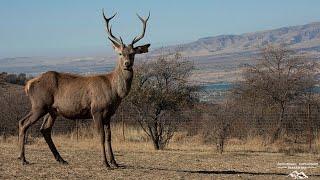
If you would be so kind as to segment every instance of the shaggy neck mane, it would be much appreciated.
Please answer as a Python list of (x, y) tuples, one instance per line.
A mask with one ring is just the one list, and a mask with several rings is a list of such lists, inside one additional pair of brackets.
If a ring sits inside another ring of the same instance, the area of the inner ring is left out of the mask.
[(123, 98), (129, 93), (131, 86), (133, 75), (133, 70), (124, 70), (119, 63), (118, 63), (115, 69), (112, 74), (113, 75), (112, 82), (112, 87), (117, 93), (119, 97)]

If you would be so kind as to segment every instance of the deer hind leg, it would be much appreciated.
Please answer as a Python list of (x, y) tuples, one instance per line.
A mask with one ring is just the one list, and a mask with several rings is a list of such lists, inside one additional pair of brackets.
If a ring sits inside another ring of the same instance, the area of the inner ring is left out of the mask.
[(106, 127), (107, 142), (107, 146), (108, 156), (111, 164), (115, 167), (119, 167), (115, 160), (111, 144), (111, 135), (110, 122), (110, 118), (106, 123), (105, 125)]
[(45, 114), (45, 110), (42, 108), (33, 108), (31, 112), (29, 114), (19, 121), (19, 148), (20, 154), (18, 158), (18, 159), (22, 161), (22, 164), (28, 164), (28, 161), (26, 161), (25, 156), (25, 136), (27, 131), (30, 126), (36, 122)]
[(62, 164), (68, 164), (60, 155), (57, 149), (56, 148), (55, 144), (54, 144), (51, 136), (52, 128), (54, 124), (56, 117), (53, 113), (48, 113), (44, 118), (44, 119), (43, 123), (40, 129), (40, 131), (42, 134), (51, 151), (54, 156), (56, 160), (57, 161)]
[(28, 114), (21, 119), (19, 121), (19, 131), (23, 126), (24, 123), (32, 114), (31, 110)]
[[(32, 116), (32, 112), (31, 110), (28, 114), (21, 119), (19, 121), (19, 134), (20, 132), (20, 128), (21, 130), (23, 126), (25, 121), (29, 118), (30, 118), (31, 114)], [(18, 140), (20, 143), (20, 138), (18, 134)]]
[(111, 168), (108, 162), (106, 157), (105, 144), (105, 134), (103, 121), (102, 114), (100, 113), (96, 113), (94, 114), (93, 115), (93, 119), (95, 124), (96, 130), (97, 128), (97, 133), (100, 138), (101, 149), (102, 155), (102, 160), (105, 165), (108, 168), (106, 169), (110, 169)]

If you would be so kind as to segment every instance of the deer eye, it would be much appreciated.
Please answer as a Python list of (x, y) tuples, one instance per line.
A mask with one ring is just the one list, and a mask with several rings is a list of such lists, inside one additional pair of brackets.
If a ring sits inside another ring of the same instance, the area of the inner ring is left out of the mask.
[(122, 53), (118, 53), (120, 57), (121, 55), (122, 57)]

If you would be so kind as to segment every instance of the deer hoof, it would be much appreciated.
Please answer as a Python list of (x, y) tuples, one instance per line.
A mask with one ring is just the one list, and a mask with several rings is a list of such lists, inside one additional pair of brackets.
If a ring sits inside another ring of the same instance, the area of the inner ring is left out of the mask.
[(59, 161), (58, 162), (63, 165), (68, 165), (69, 163), (68, 162), (64, 160), (61, 160)]
[(30, 164), (27, 160), (23, 159), (25, 160), (21, 160), (22, 164), (22, 165), (26, 165)]
[(67, 164), (69, 163), (61, 158), (60, 157), (57, 161), (61, 164), (65, 165), (69, 165)]
[(113, 161), (109, 163), (111, 164), (111, 165), (116, 168), (119, 168), (119, 165), (114, 161)]
[(26, 165), (31, 164), (27, 161), (26, 160), (23, 156), (23, 158), (21, 157), (16, 158), (21, 161), (22, 165)]
[(109, 170), (113, 170), (113, 169), (109, 164), (105, 164), (106, 169)]

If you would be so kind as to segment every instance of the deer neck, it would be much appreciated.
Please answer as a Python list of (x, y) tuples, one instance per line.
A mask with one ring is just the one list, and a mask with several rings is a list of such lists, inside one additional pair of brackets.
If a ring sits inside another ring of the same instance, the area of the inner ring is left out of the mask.
[(124, 70), (118, 63), (114, 71), (113, 82), (113, 88), (116, 92), (120, 98), (124, 98), (129, 92), (130, 90), (133, 77), (133, 70)]

